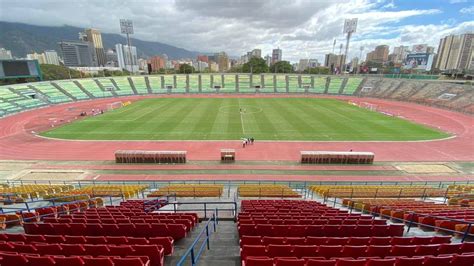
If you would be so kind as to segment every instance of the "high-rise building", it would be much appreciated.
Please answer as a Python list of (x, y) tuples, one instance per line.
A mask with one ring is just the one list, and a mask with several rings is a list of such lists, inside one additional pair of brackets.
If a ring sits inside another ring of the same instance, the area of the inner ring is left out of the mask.
[(374, 51), (372, 51), (367, 54), (366, 61), (369, 61), (382, 64), (387, 62), (388, 60), (389, 46), (385, 45), (380, 45), (376, 47)]
[(225, 52), (221, 52), (217, 54), (215, 54), (215, 56), (217, 59), (216, 63), (218, 64), (218, 70), (221, 72), (227, 71), (229, 68), (229, 59), (226, 53)]
[(255, 49), (251, 51), (251, 57), (254, 58), (259, 58), (263, 57), (261, 55), (261, 49)]
[(6, 60), (13, 59), (12, 54), (10, 50), (6, 50), (5, 48), (0, 48), (0, 60)]
[(392, 62), (395, 64), (402, 64), (405, 60), (410, 51), (408, 46), (398, 46), (400, 47), (395, 47), (393, 52), (390, 56), (390, 60), (388, 60)]
[(341, 68), (343, 65), (345, 61), (345, 55), (338, 55), (331, 53), (325, 55), (325, 61), (324, 66), (330, 68), (332, 72), (339, 70), (341, 70)]
[(160, 70), (160, 69), (164, 69), (166, 68), (166, 64), (165, 59), (159, 56), (155, 56), (148, 59), (148, 63), (151, 67), (152, 72), (156, 72)]
[(276, 63), (277, 62), (282, 61), (282, 50), (279, 48), (275, 49), (273, 49), (272, 54), (272, 64)]
[(35, 52), (31, 54), (27, 54), (27, 59), (30, 60), (37, 60), (39, 64), (46, 64), (46, 59), (43, 53), (39, 54)]
[(209, 61), (209, 57), (206, 55), (198, 55), (197, 57), (197, 61), (204, 62), (208, 63)]
[(118, 60), (117, 53), (112, 49), (108, 49), (106, 53), (106, 66), (111, 67), (117, 67), (118, 65)]
[(100, 31), (96, 29), (85, 29), (84, 34), (80, 34), (82, 40), (91, 43), (97, 58), (97, 64), (100, 66), (105, 66), (107, 62), (105, 53), (103, 45)]
[(44, 55), (46, 63), (46, 64), (59, 65), (59, 58), (58, 53), (54, 50), (46, 50), (44, 51)]
[(266, 55), (264, 59), (265, 59), (267, 66), (270, 66), (272, 63), (272, 57), (270, 55)]
[(436, 63), (434, 67), (440, 70), (462, 70), (471, 69), (472, 65), (472, 60), (474, 52), (474, 46), (473, 41), (474, 37), (474, 33), (465, 33), (467, 34), (455, 35), (450, 35), (445, 37), (441, 39), (438, 48), (438, 53)]
[(139, 68), (138, 64), (137, 51), (136, 47), (134, 46), (129, 47), (128, 45), (116, 44), (115, 46), (117, 55), (118, 63), (119, 67), (130, 72), (135, 73), (133, 72), (138, 72)]
[(62, 41), (58, 43), (63, 60), (65, 66), (77, 67), (84, 66), (97, 66), (94, 57), (95, 53), (93, 48), (91, 44), (87, 42), (79, 41)]

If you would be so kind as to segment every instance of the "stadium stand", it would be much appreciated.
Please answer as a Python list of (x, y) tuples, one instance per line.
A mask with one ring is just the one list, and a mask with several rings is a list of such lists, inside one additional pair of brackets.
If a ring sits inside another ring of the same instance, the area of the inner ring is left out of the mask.
[(132, 197), (137, 196), (145, 190), (149, 185), (111, 185), (97, 184), (95, 185), (90, 185), (75, 189), (64, 192), (54, 194), (49, 197), (44, 197), (47, 199), (52, 197), (62, 201), (66, 200), (64, 197), (79, 195), (88, 195), (91, 197), (110, 196), (121, 197), (127, 199)]
[(222, 194), (224, 188), (223, 185), (218, 185), (196, 184), (180, 184), (178, 185), (170, 185), (162, 187), (156, 190), (149, 193), (146, 197), (156, 197), (165, 196), (173, 193), (176, 197), (220, 197)]
[(148, 90), (144, 77), (131, 77), (131, 79), (133, 82), (135, 88), (138, 94), (147, 94), (149, 93)]
[(72, 99), (63, 93), (58, 89), (48, 82), (44, 82), (40, 83), (34, 83), (33, 86), (41, 93), (52, 103), (59, 103), (70, 102), (74, 99)]
[(29, 199), (34, 199), (50, 195), (54, 195), (58, 193), (70, 191), (74, 188), (72, 185), (57, 185), (51, 184), (53, 185), (31, 184), (23, 184), (25, 185), (9, 186), (5, 185), (0, 188), (0, 195), (8, 195), (10, 198), (12, 195), (22, 199), (22, 201)]
[(103, 89), (97, 84), (95, 80), (87, 79), (81, 79), (76, 81), (78, 84), (78, 86), (82, 86), (88, 93), (94, 97), (99, 98), (108, 97), (112, 97), (113, 95), (111, 91), (115, 91), (113, 84), (104, 82), (105, 84), (104, 83), (105, 88)]
[(459, 194), (459, 192), (445, 188), (441, 188), (429, 186), (421, 185), (406, 186), (402, 185), (382, 185), (384, 186), (376, 185), (314, 185), (309, 187), (310, 190), (321, 197), (335, 197), (342, 198), (346, 197), (353, 198), (365, 198), (369, 197), (380, 198), (399, 198), (406, 197), (404, 198), (423, 197), (442, 197), (455, 195)]
[[(338, 224), (310, 225), (304, 223), (312, 220), (312, 216), (336, 216), (356, 217), (346, 211), (335, 209), (316, 202), (288, 200), (243, 200), (239, 220), (238, 229), (240, 237), (240, 248), (242, 265), (299, 265), (303, 266), (318, 265), (435, 265), (440, 262), (450, 265), (471, 265), (474, 261), (474, 245), (470, 243), (451, 244), (449, 236), (402, 237), (404, 226), (400, 224), (380, 225), (342, 225)], [(373, 218), (359, 215), (360, 221)], [(282, 217), (287, 217), (288, 225)], [(263, 223), (247, 223), (260, 221)]]
[(238, 185), (238, 193), (239, 197), (282, 197), (295, 198), (302, 196), (286, 185), (273, 185), (270, 184), (266, 185)]
[[(79, 100), (89, 99), (90, 98), (88, 94), (87, 94), (83, 91), (72, 81), (56, 81), (55, 84), (56, 84), (66, 92), (64, 93), (68, 93), (69, 94), (76, 99)], [(101, 96), (92, 95), (95, 97), (104, 97), (103, 95)]]

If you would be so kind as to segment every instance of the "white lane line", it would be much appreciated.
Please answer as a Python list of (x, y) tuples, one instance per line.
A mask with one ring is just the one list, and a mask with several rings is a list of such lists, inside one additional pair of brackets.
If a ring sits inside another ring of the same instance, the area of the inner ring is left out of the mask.
[(244, 125), (243, 116), (242, 109), (240, 103), (240, 99), (238, 99), (239, 107), (240, 118), (241, 122), (242, 130), (243, 135), (245, 135), (245, 129)]

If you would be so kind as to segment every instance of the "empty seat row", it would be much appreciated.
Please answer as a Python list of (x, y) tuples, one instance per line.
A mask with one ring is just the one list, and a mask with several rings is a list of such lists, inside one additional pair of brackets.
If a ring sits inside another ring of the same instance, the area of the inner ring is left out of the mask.
[(163, 265), (164, 257), (164, 252), (163, 247), (156, 245), (109, 245), (71, 244), (55, 244), (41, 243), (25, 244), (15, 242), (11, 243), (0, 243), (0, 251), (9, 252), (15, 252), (29, 254), (35, 254), (43, 256), (48, 255), (79, 256), (90, 256), (94, 257), (103, 256), (118, 256), (122, 257), (129, 256), (147, 256), (149, 259), (152, 265), (158, 266)]
[(238, 227), (239, 235), (242, 236), (246, 235), (259, 236), (295, 237), (314, 236), (330, 236), (334, 237), (363, 236), (402, 236), (404, 231), (404, 224), (376, 225), (275, 225), (261, 224), (253, 225), (243, 224)]
[(174, 241), (172, 237), (152, 237), (148, 238), (142, 237), (109, 236), (92, 236), (50, 235), (39, 235), (17, 234), (0, 234), (0, 241), (12, 242), (35, 243), (54, 243), (77, 244), (99, 244), (122, 245), (126, 244), (130, 245), (134, 244), (147, 245), (149, 244), (154, 245), (159, 245), (164, 248), (165, 256), (173, 253), (174, 247), (173, 249)]
[(252, 257), (248, 257), (246, 260), (242, 261), (242, 266), (442, 266), (470, 266), (474, 265), (474, 254), (457, 254), (455, 255), (433, 256), (416, 257), (406, 258), (408, 257), (378, 258), (367, 258), (353, 259), (349, 258), (327, 259), (323, 257), (291, 258), (269, 258), (264, 256)]
[(377, 256), (382, 258), (392, 256), (404, 256), (408, 257), (419, 256), (447, 254), (458, 254), (474, 252), (474, 243), (469, 243), (443, 244), (421, 245), (370, 245), (366, 246), (338, 245), (276, 245), (272, 244), (268, 245), (244, 245), (241, 249), (241, 256), (244, 260), (248, 256), (288, 257), (324, 257), (326, 258), (349, 257), (353, 258)]
[(448, 243), (452, 242), (450, 236), (426, 236), (404, 237), (272, 237), (266, 236), (262, 237), (258, 236), (242, 236), (240, 239), (240, 246), (247, 245), (291, 244), (292, 245), (349, 245), (353, 246), (364, 245), (424, 245)]
[(72, 256), (68, 257), (60, 255), (50, 256), (41, 256), (37, 254), (19, 254), (15, 252), (0, 252), (1, 265), (30, 266), (147, 266), (151, 264), (147, 256), (138, 256), (140, 257), (132, 256), (123, 257), (115, 256), (102, 256), (98, 257), (84, 256)]
[(268, 224), (291, 225), (327, 225), (325, 224), (332, 225), (385, 225), (387, 220), (379, 219), (271, 219), (263, 218), (245, 219), (241, 218), (238, 220), (238, 224)]
[(116, 218), (120, 217), (127, 218), (139, 218), (148, 219), (157, 218), (162, 219), (160, 218), (167, 219), (191, 219), (194, 223), (198, 222), (198, 218), (197, 214), (193, 213), (174, 214), (156, 213), (134, 213), (130, 212), (126, 213), (122, 212), (121, 213), (107, 212), (103, 212), (94, 212), (76, 213), (72, 215), (61, 215), (60, 218), (102, 218), (109, 217)]
[(169, 236), (176, 240), (186, 237), (187, 232), (185, 226), (181, 224), (146, 224), (148, 223), (139, 224), (128, 223), (120, 224), (68, 223), (24, 223), (23, 226), (26, 234), (47, 235), (65, 235), (88, 236), (122, 236), (145, 237)]

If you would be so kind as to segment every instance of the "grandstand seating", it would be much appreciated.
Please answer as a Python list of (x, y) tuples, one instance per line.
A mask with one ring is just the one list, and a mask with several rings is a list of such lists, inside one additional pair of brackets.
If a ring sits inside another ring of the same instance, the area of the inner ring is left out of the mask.
[(95, 185), (90, 185), (60, 193), (55, 193), (52, 197), (60, 198), (61, 200), (65, 200), (63, 197), (74, 195), (88, 195), (92, 197), (108, 196), (112, 196), (123, 197), (127, 199), (137, 195), (145, 190), (149, 185), (105, 185), (97, 184)]
[(407, 198), (420, 197), (442, 197), (460, 194), (457, 191), (434, 187), (430, 186), (420, 185), (407, 186), (401, 185), (331, 185), (314, 185), (309, 187), (310, 190), (321, 197), (333, 197), (364, 198), (370, 197), (383, 198), (398, 198), (403, 197)]
[(238, 193), (239, 197), (290, 197), (288, 198), (295, 197), (301, 197), (301, 195), (296, 192), (286, 185), (273, 185), (270, 184), (266, 185), (238, 185)]
[(75, 188), (71, 185), (53, 185), (55, 184), (50, 185), (30, 184), (23, 184), (25, 185), (13, 186), (4, 186), (0, 187), (0, 195), (8, 195), (10, 198), (12, 195), (22, 199), (33, 199), (49, 195), (53, 196), (57, 193), (69, 191)]
[[(474, 92), (464, 85), (417, 80), (417, 81), (408, 80), (350, 77), (295, 75), (270, 75), (263, 75), (263, 87), (259, 88), (258, 92), (287, 92), (287, 84), (289, 93), (298, 92), (321, 93), (351, 95), (366, 97), (376, 97), (415, 102), (422, 104), (432, 105), (467, 112), (474, 113)], [(129, 77), (118, 77), (30, 83), (26, 84), (0, 86), (0, 115), (3, 116), (21, 111), (51, 104), (70, 102), (74, 100), (68, 94), (78, 100), (86, 100), (90, 98), (97, 98), (132, 95), (137, 94), (143, 95), (149, 92), (144, 76), (132, 76), (129, 82)], [(184, 93), (188, 85), (189, 92), (194, 93), (199, 92), (199, 76), (201, 80), (201, 92), (212, 93), (217, 90), (211, 85), (221, 85), (220, 91), (230, 93), (237, 91), (236, 75), (226, 74), (223, 79), (221, 74), (212, 74), (213, 84), (211, 84), (211, 75), (207, 74), (197, 75), (158, 75), (148, 76), (150, 87), (152, 93)], [(255, 85), (262, 85), (262, 75), (252, 75), (252, 85), (250, 75), (244, 74), (237, 75), (239, 92), (257, 92)], [(41, 97), (32, 98), (27, 96), (39, 93)], [(449, 99), (441, 97), (443, 95), (453, 95)], [(359, 91), (357, 90), (361, 84), (363, 89)], [(329, 80), (327, 91), (325, 83)], [(53, 83), (57, 84), (59, 88), (55, 87)], [(171, 90), (166, 89), (171, 85)]]
[[(419, 223), (419, 226), (435, 226), (440, 228), (462, 232), (466, 231), (469, 222), (474, 222), (474, 207), (466, 207), (429, 202), (412, 200), (382, 199), (365, 199), (351, 200), (345, 199), (342, 204), (351, 205), (356, 209), (363, 209), (378, 214), (396, 219), (403, 219), (407, 221), (412, 221)], [(470, 233), (474, 232), (474, 228), (470, 228)]]
[(149, 193), (146, 197), (156, 197), (174, 194), (178, 197), (221, 197), (223, 190), (223, 185), (218, 185), (196, 184), (181, 184), (177, 185), (170, 185), (161, 187), (158, 189)]
[[(403, 231), (403, 225), (398, 224), (366, 226), (362, 225), (335, 225), (301, 225), (303, 220), (311, 221), (319, 216), (324, 217), (328, 215), (346, 215), (351, 218), (358, 217), (359, 221), (372, 219), (371, 217), (332, 208), (317, 202), (293, 200), (243, 200), (238, 226), (240, 241), (242, 265), (250, 266), (255, 265), (299, 265), (303, 266), (318, 265), (414, 265), (464, 265), (474, 265), (474, 243), (450, 243), (450, 237), (442, 236), (402, 237)], [(287, 217), (289, 224), (270, 224), (278, 220), (269, 217)], [(250, 219), (256, 222), (260, 220), (261, 224), (253, 224), (241, 223)], [(331, 220), (329, 217), (320, 220)]]

